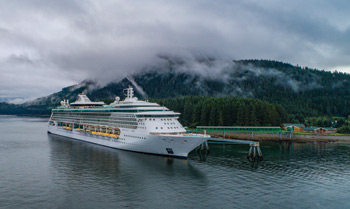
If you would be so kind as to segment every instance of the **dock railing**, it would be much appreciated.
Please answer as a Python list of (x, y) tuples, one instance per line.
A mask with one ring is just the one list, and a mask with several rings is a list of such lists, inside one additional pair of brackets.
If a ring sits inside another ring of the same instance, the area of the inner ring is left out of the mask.
[(223, 133), (224, 138), (225, 137), (225, 133), (251, 133), (251, 139), (254, 139), (254, 133), (274, 133), (279, 134), (279, 135), (282, 140), (282, 135), (284, 134), (287, 136), (292, 137), (293, 130), (294, 129), (290, 128), (286, 130), (282, 130), (281, 127), (275, 126), (270, 127), (266, 126), (257, 126), (259, 127), (253, 126), (197, 126), (196, 129), (190, 129), (186, 130), (189, 132), (196, 133)]

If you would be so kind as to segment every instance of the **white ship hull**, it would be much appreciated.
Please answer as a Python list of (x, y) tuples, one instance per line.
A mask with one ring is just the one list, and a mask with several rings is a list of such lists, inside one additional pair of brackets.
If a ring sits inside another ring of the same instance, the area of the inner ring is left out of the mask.
[(71, 138), (83, 141), (118, 149), (144, 153), (151, 154), (173, 157), (182, 158), (187, 158), (188, 154), (194, 149), (207, 140), (210, 136), (185, 136), (187, 135), (171, 136), (167, 135), (167, 136), (152, 135), (145, 133), (139, 132), (133, 129), (121, 129), (120, 137), (118, 138), (92, 134), (82, 131), (62, 129), (61, 127), (48, 125), (48, 133), (54, 134)]

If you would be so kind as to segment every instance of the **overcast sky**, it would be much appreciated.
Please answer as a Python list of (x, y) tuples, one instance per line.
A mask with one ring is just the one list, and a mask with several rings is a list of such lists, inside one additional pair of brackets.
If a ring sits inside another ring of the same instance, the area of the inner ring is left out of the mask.
[(58, 91), (63, 87), (77, 83), (87, 78), (109, 81), (137, 70), (142, 66), (153, 63), (157, 54), (171, 54), (181, 56), (201, 55), (229, 59), (271, 59), (320, 69), (350, 72), (350, 1), (334, 0), (297, 0), (291, 1), (269, 0), (179, 0), (175, 1), (169, 0), (129, 0), (125, 1), (111, 0), (0, 0), (0, 97), (40, 97)]

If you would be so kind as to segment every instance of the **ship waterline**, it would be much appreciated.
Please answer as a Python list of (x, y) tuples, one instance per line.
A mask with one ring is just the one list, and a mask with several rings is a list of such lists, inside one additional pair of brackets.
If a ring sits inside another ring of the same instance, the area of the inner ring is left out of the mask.
[(76, 102), (70, 103), (67, 101), (62, 101), (60, 106), (53, 110), (48, 125), (48, 133), (59, 135), (83, 141), (119, 149), (137, 152), (167, 156), (182, 158), (186, 158), (191, 151), (207, 140), (210, 136), (199, 134), (187, 134), (186, 131), (178, 121), (179, 114), (157, 104), (139, 100), (133, 96), (133, 89), (130, 87), (126, 89), (126, 98), (121, 102), (118, 96), (113, 104), (106, 105), (102, 102), (91, 102), (85, 94), (79, 94)]

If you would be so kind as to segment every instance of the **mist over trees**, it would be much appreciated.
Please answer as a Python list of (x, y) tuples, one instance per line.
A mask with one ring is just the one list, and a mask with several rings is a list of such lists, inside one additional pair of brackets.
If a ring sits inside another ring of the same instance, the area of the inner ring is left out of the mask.
[[(329, 126), (337, 117), (339, 123), (346, 123), (339, 118), (347, 118), (350, 113), (350, 75), (345, 73), (324, 71), (302, 67), (276, 61), (262, 60), (252, 60), (226, 61), (211, 59), (183, 60), (163, 56), (164, 62), (159, 65), (149, 66), (143, 71), (100, 87), (92, 81), (85, 81), (80, 84), (64, 88), (59, 92), (52, 95), (19, 105), (0, 103), (0, 114), (50, 114), (51, 108), (57, 106), (61, 100), (66, 99), (74, 101), (78, 93), (84, 91), (94, 102), (103, 100), (107, 103), (113, 101), (116, 96), (124, 97), (122, 90), (135, 82), (142, 91), (140, 93), (135, 87), (135, 95), (141, 99), (170, 99), (162, 101), (164, 105), (181, 113), (187, 126), (214, 124), (233, 125), (278, 125), (282, 122), (304, 123), (308, 125), (323, 126)], [(227, 116), (230, 108), (236, 115)], [(196, 112), (195, 116), (189, 116), (190, 112)], [(179, 105), (173, 106), (172, 101)], [(286, 116), (280, 115), (282, 111)], [(181, 97), (177, 102), (176, 97)], [(275, 117), (272, 112), (279, 117)]]

